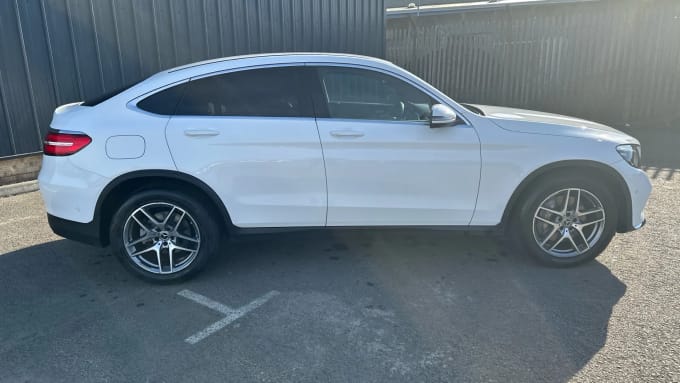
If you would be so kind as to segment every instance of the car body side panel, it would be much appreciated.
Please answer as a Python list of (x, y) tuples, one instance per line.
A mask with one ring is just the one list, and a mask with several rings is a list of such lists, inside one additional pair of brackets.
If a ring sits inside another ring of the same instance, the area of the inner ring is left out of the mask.
[[(74, 155), (63, 157), (43, 156), (42, 168), (39, 177), (40, 188), (45, 200), (48, 213), (60, 218), (86, 224), (93, 220), (98, 196), (109, 182), (119, 176), (133, 171), (151, 169), (176, 170), (165, 139), (165, 127), (169, 117), (140, 113), (132, 113), (125, 105), (105, 104), (96, 108), (71, 106), (57, 110), (51, 124), (51, 129), (83, 132), (92, 138), (92, 142), (82, 150)], [(106, 143), (113, 136), (141, 136), (145, 144), (144, 150), (138, 158), (112, 159), (107, 156)]]
[[(512, 195), (523, 180), (536, 170), (552, 163), (574, 160), (584, 160), (597, 162), (607, 166), (620, 162), (621, 158), (616, 151), (617, 144), (604, 137), (600, 139), (581, 137), (556, 136), (547, 134), (530, 134), (503, 129), (490, 119), (481, 117), (471, 119), (477, 128), (482, 144), (482, 173), (476, 211), (470, 225), (488, 226), (501, 223), (505, 209)], [(551, 126), (543, 126), (543, 130), (549, 130)], [(632, 169), (630, 165), (624, 164)]]
[[(368, 121), (339, 119), (318, 119), (319, 131), (322, 140), (328, 178), (328, 226), (399, 225), (468, 225), (475, 207), (480, 171), (479, 140), (473, 128), (465, 125), (452, 126), (432, 129), (427, 122)], [(336, 132), (359, 132), (360, 137), (334, 136)]]
[[(257, 227), (325, 226), (326, 217), (326, 193), (325, 172), (321, 147), (314, 118), (232, 117), (174, 116), (167, 127), (167, 139), (179, 171), (192, 175), (210, 185), (227, 207), (233, 224), (243, 228)], [(213, 135), (191, 135), (195, 130), (215, 133)]]

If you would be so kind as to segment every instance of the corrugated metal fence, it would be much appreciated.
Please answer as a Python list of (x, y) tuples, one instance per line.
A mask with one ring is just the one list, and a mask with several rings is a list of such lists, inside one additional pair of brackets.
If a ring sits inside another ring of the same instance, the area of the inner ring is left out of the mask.
[(486, 7), (436, 15), (387, 15), (387, 58), (425, 78), (455, 99), (468, 102), (529, 108), (578, 116), (619, 126), (643, 126), (648, 128), (680, 125), (680, 0), (604, 0), (562, 4), (548, 4)]
[(249, 53), (291, 51), (319, 51), (350, 52), (382, 57), (384, 53), (384, 0), (53, 0), (0, 0), (0, 157), (38, 151), (55, 106), (92, 97), (137, 81), (163, 69), (205, 59)]

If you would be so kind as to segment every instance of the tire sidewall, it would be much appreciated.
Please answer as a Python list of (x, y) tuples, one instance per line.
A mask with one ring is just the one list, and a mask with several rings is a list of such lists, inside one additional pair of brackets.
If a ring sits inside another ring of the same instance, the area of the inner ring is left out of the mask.
[[(606, 189), (606, 185), (581, 177), (569, 175), (541, 182), (536, 187), (529, 190), (513, 223), (516, 227), (512, 232), (524, 250), (540, 262), (550, 266), (563, 267), (578, 265), (593, 259), (606, 249), (615, 234), (618, 223), (618, 216), (615, 201), (610, 192)], [(542, 250), (534, 238), (533, 225), (534, 215), (540, 204), (553, 193), (567, 188), (577, 188), (588, 191), (597, 197), (602, 204), (605, 211), (605, 227), (598, 241), (587, 251), (577, 256), (564, 258), (556, 257)]]
[[(216, 249), (219, 241), (219, 233), (215, 221), (210, 212), (194, 199), (181, 193), (161, 190), (147, 190), (135, 194), (123, 204), (114, 215), (110, 227), (110, 248), (122, 264), (135, 275), (145, 280), (155, 282), (172, 282), (184, 280), (194, 275), (203, 268)], [(189, 266), (178, 272), (170, 274), (154, 274), (139, 267), (128, 255), (123, 242), (123, 231), (125, 223), (134, 210), (149, 203), (170, 203), (183, 209), (189, 213), (194, 220), (201, 234), (201, 242), (199, 250), (195, 258)]]

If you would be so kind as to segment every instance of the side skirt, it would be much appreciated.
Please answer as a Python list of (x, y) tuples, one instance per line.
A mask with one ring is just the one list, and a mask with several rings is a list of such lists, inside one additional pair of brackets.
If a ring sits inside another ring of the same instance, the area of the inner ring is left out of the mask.
[(503, 231), (501, 225), (491, 226), (474, 226), (462, 225), (460, 226), (337, 226), (315, 227), (281, 227), (259, 228), (248, 228), (232, 227), (232, 233), (236, 236), (242, 236), (264, 234), (289, 233), (294, 232), (317, 231), (368, 231), (391, 230), (420, 231), (420, 230), (435, 231), (444, 231), (467, 232), (494, 234), (501, 234)]

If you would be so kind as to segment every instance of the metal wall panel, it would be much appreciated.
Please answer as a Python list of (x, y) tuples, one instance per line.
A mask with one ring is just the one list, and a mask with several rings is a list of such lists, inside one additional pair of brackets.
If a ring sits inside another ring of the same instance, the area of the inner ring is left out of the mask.
[(98, 95), (138, 81), (158, 71), (200, 60), (250, 53), (296, 51), (348, 52), (384, 57), (384, 0), (0, 0), (0, 157), (39, 151), (53, 111), (56, 106)]
[(443, 14), (387, 16), (387, 58), (414, 72), (459, 101), (510, 106), (548, 111), (577, 116), (615, 125), (654, 127), (680, 125), (680, 0), (602, 0), (552, 4), (488, 6)]

